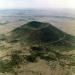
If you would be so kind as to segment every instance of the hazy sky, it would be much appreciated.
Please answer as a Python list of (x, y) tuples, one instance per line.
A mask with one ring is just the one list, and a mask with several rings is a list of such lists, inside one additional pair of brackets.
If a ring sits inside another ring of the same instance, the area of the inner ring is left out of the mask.
[(9, 8), (9, 9), (12, 8), (75, 8), (75, 0), (0, 0), (0, 9)]

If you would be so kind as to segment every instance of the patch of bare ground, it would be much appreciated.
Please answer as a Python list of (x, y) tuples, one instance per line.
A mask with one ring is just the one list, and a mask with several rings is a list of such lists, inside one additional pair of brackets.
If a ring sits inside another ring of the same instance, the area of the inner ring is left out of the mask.
[(47, 63), (46, 61), (42, 60), (39, 59), (38, 62), (30, 63), (26, 63), (28, 64), (24, 63), (19, 65), (19, 67), (15, 68), (15, 71), (17, 75), (72, 75), (69, 71), (69, 70), (64, 67), (63, 69), (60, 65), (57, 64), (55, 68), (54, 69), (52, 65), (51, 68)]

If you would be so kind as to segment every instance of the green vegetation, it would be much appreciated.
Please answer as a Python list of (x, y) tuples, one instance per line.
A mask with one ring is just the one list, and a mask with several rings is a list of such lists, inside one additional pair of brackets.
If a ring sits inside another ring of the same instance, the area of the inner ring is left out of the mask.
[(0, 34), (0, 41), (6, 40), (4, 39), (6, 38), (4, 34)]
[(14, 72), (14, 67), (18, 67), (18, 66), (22, 61), (22, 60), (19, 54), (22, 52), (20, 51), (13, 51), (13, 52), (10, 56), (11, 60), (1, 60), (0, 58), (0, 72), (4, 73), (7, 72)]
[(28, 23), (27, 22), (27, 26), (33, 28), (38, 28), (42, 25), (41, 22), (33, 21)]
[(3, 73), (12, 71), (12, 66), (10, 65), (8, 60), (3, 61), (3, 60), (0, 59), (0, 72), (2, 72)]

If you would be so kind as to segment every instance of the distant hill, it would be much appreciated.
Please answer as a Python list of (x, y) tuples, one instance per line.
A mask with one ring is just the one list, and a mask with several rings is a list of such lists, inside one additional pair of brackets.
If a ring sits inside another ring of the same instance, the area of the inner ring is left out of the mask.
[(22, 25), (22, 26), (17, 28), (10, 32), (10, 34), (12, 35), (8, 36), (8, 40), (12, 42), (23, 41), (25, 41), (31, 43), (41, 43), (39, 42), (44, 43), (50, 43), (59, 42), (63, 40), (64, 39), (65, 41), (65, 37), (68, 36), (67, 38), (68, 38), (71, 36), (62, 31), (53, 26), (52, 24), (46, 23), (35, 21), (30, 21), (32, 22), (28, 22), (27, 24)]

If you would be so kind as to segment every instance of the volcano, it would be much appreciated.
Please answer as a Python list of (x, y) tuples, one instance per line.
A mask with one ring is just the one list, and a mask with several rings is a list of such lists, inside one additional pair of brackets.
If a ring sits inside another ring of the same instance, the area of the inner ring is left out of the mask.
[(17, 28), (10, 32), (11, 34), (8, 38), (9, 40), (13, 42), (18, 41), (23, 41), (33, 43), (41, 43), (39, 42), (44, 43), (52, 43), (57, 42), (63, 40), (66, 35), (69, 35), (55, 27), (51, 24), (49, 23), (45, 23), (36, 21), (32, 21), (30, 22), (29, 22), (25, 24), (20, 27)]

